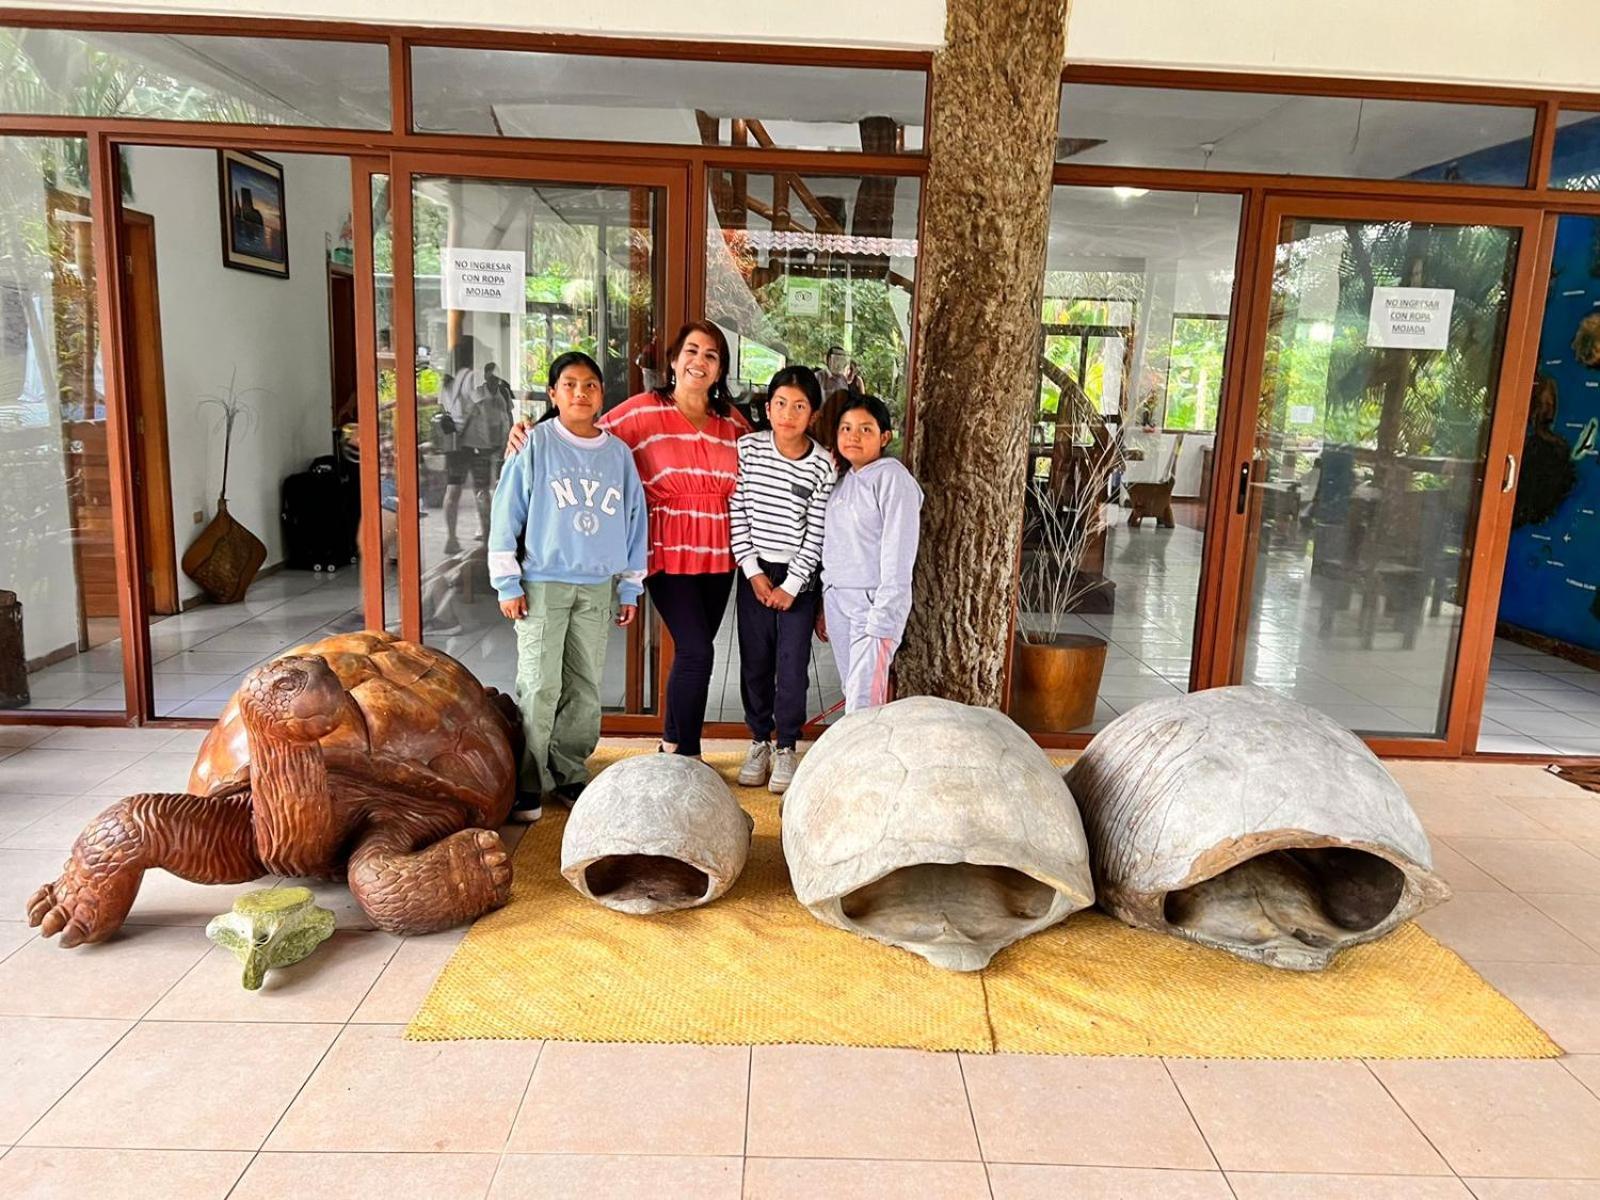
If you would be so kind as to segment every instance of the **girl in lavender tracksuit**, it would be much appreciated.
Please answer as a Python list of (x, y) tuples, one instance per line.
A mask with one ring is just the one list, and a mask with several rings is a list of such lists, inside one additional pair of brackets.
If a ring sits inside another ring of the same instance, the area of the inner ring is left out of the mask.
[(922, 491), (908, 470), (897, 460), (883, 455), (892, 437), (892, 415), (880, 399), (870, 396), (852, 396), (840, 411), (836, 437), (838, 454), (850, 467), (835, 486), (827, 506), (823, 544), (824, 620), (818, 629), (832, 645), (844, 693), (846, 714), (887, 702), (889, 669), (909, 615), (913, 569), (917, 552)]

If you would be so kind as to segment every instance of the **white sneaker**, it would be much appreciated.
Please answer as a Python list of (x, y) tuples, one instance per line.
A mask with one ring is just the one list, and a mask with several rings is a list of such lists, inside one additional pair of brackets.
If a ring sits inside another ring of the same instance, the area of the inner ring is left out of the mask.
[(782, 795), (793, 780), (797, 764), (797, 754), (795, 748), (779, 748), (774, 752), (768, 788), (769, 792)]
[(770, 742), (753, 740), (738, 774), (738, 782), (741, 786), (758, 787), (767, 782), (771, 764), (772, 749)]

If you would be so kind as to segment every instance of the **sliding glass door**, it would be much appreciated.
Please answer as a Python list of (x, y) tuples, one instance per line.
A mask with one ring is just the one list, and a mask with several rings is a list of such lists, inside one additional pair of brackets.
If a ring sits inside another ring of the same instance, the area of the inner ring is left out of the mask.
[(1535, 227), (1521, 212), (1400, 203), (1382, 204), (1269, 200), (1255, 295), (1256, 312), (1242, 418), (1233, 442), (1235, 602), (1225, 678), (1269, 688), (1309, 704), (1351, 729), (1379, 741), (1458, 741), (1481, 680), (1480, 649), (1493, 620), (1481, 603), (1495, 563), (1482, 554), (1500, 518), (1500, 493), (1513, 479), (1512, 439), (1521, 413), (1506, 367), (1519, 345)]

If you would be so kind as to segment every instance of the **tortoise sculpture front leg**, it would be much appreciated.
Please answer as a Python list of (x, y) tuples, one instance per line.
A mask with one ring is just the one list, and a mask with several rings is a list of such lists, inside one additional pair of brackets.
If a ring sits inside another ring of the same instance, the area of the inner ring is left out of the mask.
[(415, 824), (393, 821), (374, 826), (359, 841), (348, 862), (348, 884), (356, 899), (378, 928), (394, 934), (426, 934), (461, 924), (503, 905), (509, 899), (512, 870), (508, 853), (497, 832), (479, 828), (462, 829), (434, 842), (437, 832), (420, 830)]
[(243, 790), (226, 795), (140, 794), (120, 800), (95, 819), (78, 838), (59, 879), (38, 889), (28, 901), (28, 920), (47, 938), (61, 932), (61, 945), (68, 947), (105, 940), (120, 928), (132, 906), (146, 869), (159, 867), (198, 883), (237, 883), (259, 878), (265, 871), (255, 852), (249, 791)]

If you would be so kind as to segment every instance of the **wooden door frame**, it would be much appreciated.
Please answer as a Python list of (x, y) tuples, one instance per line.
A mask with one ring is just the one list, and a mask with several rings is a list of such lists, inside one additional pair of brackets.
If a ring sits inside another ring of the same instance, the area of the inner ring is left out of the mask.
[[(661, 303), (661, 338), (681, 324), (689, 310), (690, 242), (690, 166), (551, 159), (511, 159), (500, 156), (453, 153), (395, 153), (390, 160), (391, 205), (394, 253), (393, 327), (392, 336), (397, 369), (396, 473), (399, 496), (399, 583), (402, 638), (422, 642), (420, 523), (417, 414), (413, 196), (416, 177), (449, 177), (481, 182), (533, 185), (589, 185), (651, 188), (661, 194), (656, 252)], [(666, 675), (671, 661), (671, 638), (658, 619), (660, 663), (654, 684), (655, 710), (649, 713), (606, 714), (603, 731), (620, 734), (659, 733), (664, 708)]]
[[(173, 515), (157, 258), (157, 232), (153, 215), (125, 208), (120, 215), (124, 225), (124, 300), (130, 344), (127, 348), (133, 418), (135, 484), (140, 498), (142, 564), (149, 611), (169, 615), (181, 611), (177, 572), (178, 566)], [(152, 322), (147, 329), (141, 326), (135, 296), (138, 265), (148, 270), (147, 298)], [(134, 260), (141, 242), (145, 245), (144, 261), (136, 264)], [(141, 386), (141, 374), (151, 386)]]
[(1215, 471), (1214, 492), (1226, 502), (1214, 505), (1223, 537), (1216, 548), (1218, 569), (1207, 675), (1201, 687), (1238, 682), (1246, 638), (1242, 620), (1248, 611), (1252, 543), (1251, 503), (1237, 503), (1241, 478), (1254, 482), (1254, 436), (1260, 405), (1269, 312), (1279, 235), (1284, 219), (1399, 221), (1452, 225), (1487, 225), (1517, 230), (1519, 238), (1504, 340), (1489, 421), (1484, 484), (1473, 529), (1472, 550), (1443, 739), (1379, 735), (1365, 740), (1377, 754), (1395, 757), (1459, 757), (1472, 752), (1466, 741), (1481, 719), (1484, 686), (1514, 493), (1501, 493), (1499, 467), (1519, 444), (1528, 408), (1534, 356), (1527, 339), (1544, 302), (1537, 281), (1543, 222), (1539, 212), (1511, 206), (1386, 198), (1321, 197), (1283, 193), (1265, 195), (1247, 287), (1251, 317), (1247, 327), (1237, 400), (1229, 419), (1226, 444), (1220, 432), (1214, 464), (1228, 463), (1228, 471)]

